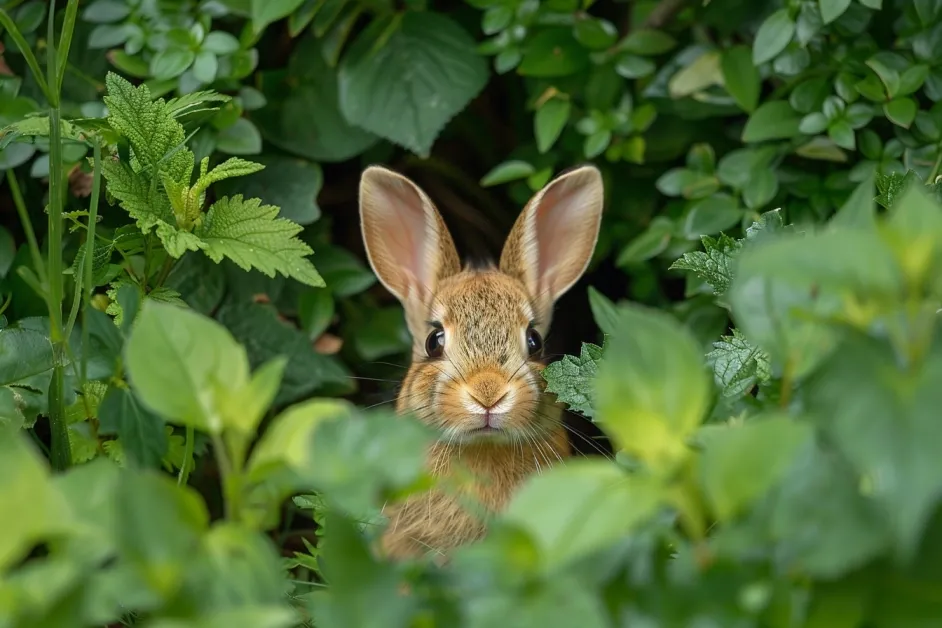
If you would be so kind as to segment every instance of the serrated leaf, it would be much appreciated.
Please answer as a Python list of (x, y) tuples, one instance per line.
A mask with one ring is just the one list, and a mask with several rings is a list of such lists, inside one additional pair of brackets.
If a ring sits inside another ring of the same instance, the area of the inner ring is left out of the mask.
[(682, 258), (674, 262), (669, 268), (673, 270), (686, 270), (692, 272), (700, 279), (710, 285), (717, 296), (723, 295), (729, 287), (733, 276), (733, 266), (736, 254), (742, 246), (741, 242), (723, 234), (716, 237), (703, 236), (702, 240), (705, 250), (685, 253)]
[(409, 11), (405, 13), (398, 28), (380, 48), (376, 46), (377, 29), (388, 26), (379, 19), (361, 34), (345, 54), (339, 70), (340, 109), (348, 121), (404, 147), (421, 156), (428, 154), (436, 138), (448, 122), (468, 104), (484, 87), (488, 79), (487, 63), (475, 50), (474, 40), (461, 26), (445, 15), (434, 13)]
[(707, 362), (713, 370), (715, 381), (722, 390), (723, 395), (730, 398), (745, 395), (757, 384), (769, 380), (771, 374), (768, 356), (757, 347), (753, 346), (736, 328), (731, 336), (724, 336), (718, 341), (713, 343), (713, 350), (706, 354)]
[(111, 387), (100, 405), (98, 413), (101, 434), (115, 434), (121, 439), (126, 458), (135, 466), (149, 468), (157, 468), (169, 448), (164, 422), (160, 417), (141, 405), (131, 391), (125, 388)]
[(547, 382), (546, 391), (556, 394), (559, 401), (567, 403), (570, 409), (590, 418), (594, 416), (595, 410), (593, 387), (598, 370), (598, 366), (602, 359), (603, 351), (602, 347), (589, 343), (583, 343), (580, 356), (565, 356), (560, 360), (550, 364), (543, 370), (543, 377)]
[(210, 208), (196, 233), (204, 245), (203, 251), (218, 264), (225, 256), (245, 270), (255, 268), (271, 278), (278, 273), (314, 287), (325, 287), (325, 282), (307, 257), (313, 252), (309, 246), (296, 237), (303, 228), (287, 219), (277, 217), (279, 210), (276, 206), (262, 205), (259, 199), (243, 200), (241, 195), (219, 198)]

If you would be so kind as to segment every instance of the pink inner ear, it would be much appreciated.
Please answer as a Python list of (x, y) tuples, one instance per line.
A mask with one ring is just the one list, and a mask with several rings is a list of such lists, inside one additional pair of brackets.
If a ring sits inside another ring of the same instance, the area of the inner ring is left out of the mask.
[(574, 184), (572, 180), (565, 180), (547, 190), (538, 206), (535, 218), (538, 248), (538, 277), (540, 278), (541, 288), (555, 292), (560, 288), (559, 283), (569, 283), (564, 278), (561, 282), (559, 275), (579, 272), (581, 268), (567, 268), (576, 263), (572, 258), (579, 255), (573, 249), (578, 249), (584, 236), (585, 226), (579, 221), (588, 221), (592, 219), (583, 211), (592, 201), (593, 192), (590, 186)]
[(425, 214), (421, 198), (412, 187), (400, 181), (393, 181), (383, 186), (383, 232), (381, 236), (392, 254), (394, 264), (398, 265), (404, 280), (403, 287), (410, 283), (417, 281), (424, 285), (427, 281), (426, 272), (427, 265), (426, 254), (426, 245), (427, 236)]

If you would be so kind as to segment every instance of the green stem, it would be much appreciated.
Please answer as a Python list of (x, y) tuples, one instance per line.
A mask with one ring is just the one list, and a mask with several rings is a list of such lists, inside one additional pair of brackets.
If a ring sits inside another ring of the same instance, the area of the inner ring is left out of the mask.
[(241, 518), (241, 469), (236, 469), (230, 460), (225, 443), (221, 436), (217, 434), (212, 434), (212, 441), (222, 479), (225, 504), (226, 519), (232, 522), (238, 522)]
[(91, 250), (87, 252), (85, 260), (85, 284), (86, 288), (83, 294), (83, 318), (82, 341), (81, 376), (80, 380), (84, 386), (87, 379), (87, 358), (90, 351), (88, 326), (85, 317), (88, 310), (93, 289), (92, 283), (93, 273), (93, 261), (94, 243), (96, 235), (98, 206), (100, 196), (101, 180), (101, 143), (96, 136), (93, 147), (93, 182), (86, 242), (91, 242)]
[(78, 0), (68, 0), (67, 6), (65, 12), (61, 35), (59, 42), (58, 49), (56, 73), (54, 87), (55, 92), (58, 96), (61, 92), (62, 85), (66, 71), (68, 67), (68, 57), (71, 45), (76, 20), (78, 4)]
[(7, 180), (10, 187), (13, 198), (27, 241), (31, 254), (36, 273), (42, 286), (46, 286), (46, 272), (45, 265), (39, 245), (17, 180), (14, 173), (13, 169), (7, 169), (6, 174)]
[(51, 447), (50, 462), (53, 469), (57, 471), (63, 471), (69, 468), (72, 462), (70, 444), (65, 413), (64, 394), (65, 383), (64, 379), (65, 343), (61, 341), (53, 344), (54, 367), (48, 393), (48, 400), (51, 435)]
[[(34, 79), (40, 88), (47, 100), (52, 104), (53, 100), (48, 84), (40, 66), (30, 46), (25, 39), (13, 20), (5, 10), (0, 9), (0, 25), (7, 30), (20, 52), (23, 56), (33, 75)], [(54, 5), (50, 9), (50, 21), (52, 20), (52, 16)]]
[(926, 182), (926, 183), (931, 185), (939, 174), (942, 167), (942, 143), (937, 148), (939, 153), (934, 163), (933, 168)]
[(167, 257), (156, 280), (155, 279), (154, 289), (161, 287), (168, 277), (174, 266), (177, 260), (168, 254)]
[(191, 469), (189, 464), (193, 454), (195, 434), (193, 426), (187, 426), (186, 430), (185, 449), (183, 463), (180, 469), (178, 480), (178, 485), (186, 485)]
[[(82, 302), (87, 307), (92, 289), (93, 269), (100, 186), (100, 146), (96, 138), (94, 146), (94, 163), (93, 188), (89, 206), (88, 225), (86, 230), (84, 266), (75, 275), (75, 289), (73, 297), (73, 302), (66, 328), (65, 337), (70, 338), (77, 317), (79, 306)], [(81, 382), (84, 384), (84, 377)]]

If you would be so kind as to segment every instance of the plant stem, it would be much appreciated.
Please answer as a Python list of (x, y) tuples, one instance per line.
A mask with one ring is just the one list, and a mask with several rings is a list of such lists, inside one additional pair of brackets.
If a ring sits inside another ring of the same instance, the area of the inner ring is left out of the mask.
[(224, 440), (219, 434), (212, 434), (212, 441), (222, 480), (226, 515), (226, 519), (233, 522), (238, 522), (241, 518), (241, 469), (235, 468), (230, 460)]
[(161, 287), (168, 277), (174, 266), (177, 260), (168, 254), (166, 259), (158, 276), (155, 281), (154, 288)]
[(61, 94), (62, 83), (68, 66), (68, 57), (71, 45), (77, 13), (78, 4), (78, 0), (68, 0), (58, 47), (57, 63), (55, 81), (52, 87), (57, 97)]
[[(13, 20), (5, 10), (0, 9), (0, 24), (7, 31), (21, 53), (30, 69), (35, 80), (43, 94), (51, 104), (53, 101), (49, 86), (44, 76), (37, 60), (30, 46), (25, 39)], [(50, 9), (50, 22), (52, 22), (52, 17), (54, 10), (54, 0)]]
[[(19, 185), (14, 173), (13, 169), (7, 169), (6, 174), (7, 180), (10, 187), (14, 203), (16, 207), (28, 244), (37, 276), (44, 291), (46, 284), (46, 274), (45, 263), (29, 216), (24, 201)], [(46, 298), (45, 294), (41, 292), (40, 295)]]
[(178, 477), (178, 485), (187, 485), (189, 474), (191, 470), (190, 466), (190, 462), (193, 452), (195, 435), (193, 426), (186, 426), (185, 449), (183, 462)]
[(926, 184), (932, 184), (937, 176), (938, 176), (942, 167), (942, 144), (937, 147), (939, 153), (934, 163), (932, 171), (927, 179)]
[(93, 146), (93, 184), (86, 242), (91, 242), (91, 249), (86, 253), (85, 264), (85, 287), (82, 312), (83, 316), (82, 341), (81, 372), (80, 382), (84, 385), (87, 379), (87, 358), (90, 350), (88, 325), (86, 319), (86, 313), (89, 307), (92, 290), (94, 241), (96, 236), (98, 204), (100, 196), (101, 178), (101, 142), (96, 136)]
[[(77, 316), (80, 303), (84, 303), (87, 308), (92, 288), (93, 269), (100, 183), (100, 148), (97, 138), (94, 145), (94, 162), (93, 187), (90, 203), (84, 250), (83, 268), (78, 269), (75, 278), (75, 288), (72, 307), (66, 327), (65, 337), (70, 338)], [(83, 373), (85, 359), (83, 355)], [(83, 343), (83, 352), (85, 348)], [(82, 381), (84, 385), (84, 376)]]

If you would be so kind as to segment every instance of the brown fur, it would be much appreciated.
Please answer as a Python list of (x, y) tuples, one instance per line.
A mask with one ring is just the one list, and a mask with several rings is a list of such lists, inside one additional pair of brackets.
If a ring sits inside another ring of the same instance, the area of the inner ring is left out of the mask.
[[(543, 335), (548, 331), (553, 302), (582, 275), (595, 246), (602, 206), (601, 181), (595, 168), (585, 167), (557, 178), (532, 199), (516, 223), (501, 257), (500, 268), (460, 269), (452, 239), (427, 195), (405, 177), (377, 167), (365, 170), (361, 184), (361, 217), (368, 256), (382, 283), (402, 301), (413, 340), (413, 362), (397, 399), (397, 412), (411, 414), (442, 431), (442, 437), (428, 452), (428, 468), (441, 482), (431, 491), (410, 497), (386, 510), (391, 520), (381, 542), (384, 553), (396, 557), (414, 556), (430, 551), (439, 553), (484, 536), (488, 516), (501, 510), (525, 478), (563, 460), (570, 451), (559, 408), (543, 395), (542, 364), (528, 355), (526, 333), (531, 324)], [(445, 331), (445, 351), (441, 357), (429, 359), (424, 348), (427, 336), (440, 326)], [(485, 434), (476, 431), (489, 421), (498, 429)]]

